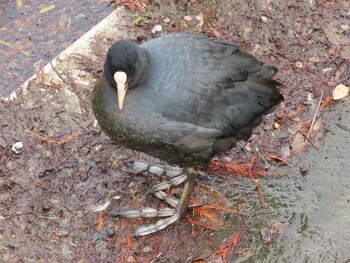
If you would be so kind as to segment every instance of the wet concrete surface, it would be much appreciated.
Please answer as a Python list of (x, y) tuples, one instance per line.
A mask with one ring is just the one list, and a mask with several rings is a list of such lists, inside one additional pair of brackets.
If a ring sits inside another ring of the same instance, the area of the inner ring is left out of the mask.
[(295, 168), (292, 171), (296, 178), (291, 177), (289, 192), (295, 193), (295, 199), (294, 204), (290, 205), (286, 211), (288, 214), (288, 221), (290, 225), (286, 231), (286, 236), (271, 247), (269, 253), (266, 253), (266, 262), (284, 262), (292, 260), (297, 257), (299, 262), (349, 262), (350, 258), (349, 242), (350, 238), (350, 151), (349, 143), (350, 139), (350, 107), (349, 100), (339, 105), (338, 110), (342, 112), (342, 117), (330, 127), (330, 131), (326, 137), (324, 148), (317, 150), (312, 148), (305, 158), (304, 161), (310, 164), (311, 169), (310, 173), (301, 178)]
[[(245, 247), (252, 253), (251, 257), (240, 256), (232, 258), (233, 262), (301, 262), (305, 263), (322, 262), (349, 262), (350, 258), (349, 242), (350, 238), (350, 178), (349, 174), (350, 168), (350, 150), (349, 146), (350, 138), (350, 103), (349, 99), (338, 105), (341, 116), (330, 128), (325, 139), (325, 145), (320, 149), (313, 148), (293, 160), (293, 167), (285, 178), (263, 180), (261, 184), (266, 202), (266, 208), (256, 211), (252, 219), (256, 227), (253, 231), (254, 241)], [(283, 229), (281, 235), (272, 242), (262, 244), (260, 230), (266, 224), (266, 220), (272, 218), (282, 223)], [(305, 175), (301, 175), (299, 167), (307, 165), (311, 171)], [(244, 196), (249, 200), (255, 199), (248, 194)]]

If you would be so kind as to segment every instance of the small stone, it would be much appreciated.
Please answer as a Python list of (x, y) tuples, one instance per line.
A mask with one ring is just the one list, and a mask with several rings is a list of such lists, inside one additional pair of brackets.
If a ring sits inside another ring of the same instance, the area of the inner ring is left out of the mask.
[(85, 77), (87, 74), (85, 71), (81, 70), (79, 70), (78, 76), (81, 77)]
[(298, 68), (302, 68), (303, 66), (302, 62), (298, 61), (295, 63), (295, 66)]
[(225, 156), (223, 159), (223, 160), (225, 163), (229, 163), (232, 162), (232, 158), (228, 156)]
[(150, 246), (146, 246), (148, 247), (143, 248), (143, 252), (146, 253), (153, 251), (152, 247)]
[(6, 142), (4, 138), (0, 136), (0, 145), (2, 148), (6, 148), (7, 146)]
[(129, 256), (127, 260), (128, 263), (135, 263), (136, 261), (134, 257), (133, 256)]
[(16, 142), (12, 147), (12, 151), (16, 154), (18, 154), (22, 152), (24, 148), (24, 144), (21, 142)]
[(115, 232), (113, 228), (107, 228), (106, 231), (107, 236), (109, 237), (113, 237), (115, 234)]
[(51, 209), (49, 205), (45, 204), (42, 206), (42, 211), (45, 212), (47, 212)]
[(252, 150), (250, 143), (247, 143), (244, 148), (248, 151), (251, 152)]
[(341, 28), (346, 31), (347, 30), (349, 30), (349, 25), (345, 24), (343, 24), (342, 23)]
[(52, 154), (52, 152), (48, 150), (46, 150), (45, 153), (45, 158), (51, 158)]
[(266, 16), (261, 16), (262, 21), (265, 23), (269, 20), (268, 19)]
[(60, 230), (56, 233), (58, 237), (59, 236), (65, 237), (69, 235), (69, 231), (67, 230)]
[(94, 235), (93, 233), (92, 239), (92, 243), (96, 243), (98, 241), (102, 239), (102, 235), (99, 233), (95, 233)]
[(160, 25), (156, 25), (152, 30), (151, 32), (154, 34), (156, 34), (158, 32), (162, 31), (162, 26)]
[(308, 165), (304, 164), (300, 167), (300, 171), (302, 175), (305, 175), (309, 173), (310, 169)]
[(165, 18), (163, 21), (163, 23), (170, 23), (171, 19), (170, 21), (170, 18)]

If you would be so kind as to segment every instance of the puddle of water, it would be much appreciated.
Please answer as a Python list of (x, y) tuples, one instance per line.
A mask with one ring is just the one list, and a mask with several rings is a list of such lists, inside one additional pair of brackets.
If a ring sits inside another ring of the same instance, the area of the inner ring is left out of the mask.
[(113, 10), (108, 1), (72, 1), (65, 0), (61, 1), (0, 1), (0, 71), (1, 73), (0, 80), (2, 84), (0, 90), (0, 97), (5, 97), (14, 91), (27, 79), (35, 73), (35, 69), (34, 64), (41, 60), (46, 61), (41, 66), (49, 62), (57, 55), (64, 50), (107, 15)]

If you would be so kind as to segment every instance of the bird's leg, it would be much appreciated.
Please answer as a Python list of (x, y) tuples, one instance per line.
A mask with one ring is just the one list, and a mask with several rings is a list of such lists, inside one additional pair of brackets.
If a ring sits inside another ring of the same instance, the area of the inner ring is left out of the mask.
[(195, 183), (198, 175), (198, 173), (195, 167), (190, 167), (187, 172), (188, 176), (187, 175), (187, 180), (185, 184), (184, 189), (180, 198), (180, 200), (176, 208), (175, 209), (182, 214), (183, 213), (185, 212), (188, 207), (190, 196)]
[(136, 230), (135, 236), (143, 236), (151, 234), (161, 230), (165, 228), (179, 220), (181, 216), (186, 210), (187, 209), (191, 193), (195, 183), (198, 174), (195, 168), (193, 167), (192, 167), (188, 169), (188, 179), (186, 182), (180, 199), (179, 202), (175, 208), (175, 211), (173, 215), (165, 219), (161, 219), (156, 222), (156, 224), (141, 227)]

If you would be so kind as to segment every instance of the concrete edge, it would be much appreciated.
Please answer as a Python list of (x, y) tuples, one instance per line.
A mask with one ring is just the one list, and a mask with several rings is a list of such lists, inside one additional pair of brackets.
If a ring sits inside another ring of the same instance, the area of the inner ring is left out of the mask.
[[(106, 27), (108, 25), (114, 22), (118, 19), (117, 14), (125, 7), (119, 7), (106, 17), (100, 22), (87, 32), (71, 45), (66, 49), (58, 55), (50, 62), (45, 65), (43, 69), (43, 74), (47, 73), (53, 69), (52, 64), (55, 68), (59, 60), (63, 60), (65, 58), (70, 55), (78, 49), (90, 42), (94, 36), (103, 31)], [(16, 99), (18, 90), (27, 89), (30, 81), (36, 78), (37, 74), (35, 74), (28, 79), (18, 88), (8, 96), (2, 99), (6, 101), (10, 101)]]

